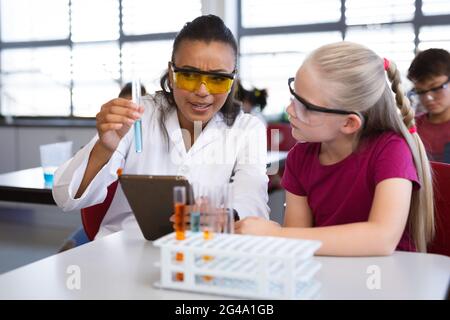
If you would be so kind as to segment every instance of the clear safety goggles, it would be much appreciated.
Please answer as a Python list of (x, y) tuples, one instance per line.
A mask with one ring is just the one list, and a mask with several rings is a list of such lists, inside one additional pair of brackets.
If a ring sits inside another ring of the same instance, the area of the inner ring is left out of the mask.
[(301, 121), (311, 126), (318, 126), (322, 125), (324, 120), (324, 116), (329, 115), (347, 115), (354, 114), (361, 118), (362, 117), (359, 113), (352, 111), (347, 111), (339, 109), (327, 108), (315, 105), (307, 101), (303, 98), (296, 94), (293, 87), (294, 78), (288, 78), (288, 84), (290, 92), (293, 97), (291, 98), (297, 118)]

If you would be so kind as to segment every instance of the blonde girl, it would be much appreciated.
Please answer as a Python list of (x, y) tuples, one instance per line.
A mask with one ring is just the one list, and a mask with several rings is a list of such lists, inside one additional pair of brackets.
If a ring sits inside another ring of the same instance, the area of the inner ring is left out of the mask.
[[(321, 240), (323, 244), (317, 254), (347, 256), (390, 255), (395, 250), (426, 252), (427, 243), (432, 239), (434, 231), (432, 182), (429, 163), (422, 143), (416, 132), (414, 114), (401, 88), (399, 71), (394, 63), (380, 57), (366, 47), (351, 42), (340, 42), (319, 47), (307, 58), (297, 72), (295, 78), (289, 79), (289, 88), (292, 95), (292, 101), (287, 109), (292, 127), (292, 134), (300, 142), (289, 152), (282, 184), (286, 191), (286, 207), (284, 225), (254, 217), (247, 218), (237, 223), (236, 230), (241, 233)], [(386, 74), (390, 84), (386, 80)]]

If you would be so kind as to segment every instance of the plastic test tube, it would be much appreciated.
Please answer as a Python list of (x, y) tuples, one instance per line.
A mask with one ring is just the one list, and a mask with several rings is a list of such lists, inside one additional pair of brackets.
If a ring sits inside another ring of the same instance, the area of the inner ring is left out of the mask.
[[(206, 241), (213, 239), (215, 230), (217, 232), (217, 225), (218, 221), (217, 217), (220, 204), (219, 205), (221, 188), (217, 186), (210, 186), (207, 188), (205, 188), (204, 192), (207, 196), (207, 203), (202, 212), (205, 216), (204, 220), (205, 224), (203, 228), (203, 239)], [(202, 258), (205, 263), (207, 263), (215, 259), (210, 255), (203, 255)], [(203, 275), (202, 279), (206, 282), (212, 281), (215, 277), (208, 275)]]
[(204, 206), (204, 219), (205, 223), (203, 229), (203, 236), (204, 240), (210, 240), (213, 238), (217, 221), (216, 217), (217, 207), (216, 203), (217, 199), (217, 187), (213, 186), (208, 186), (210, 187), (205, 187), (204, 192), (206, 196), (206, 202)]
[[(176, 240), (185, 240), (185, 228), (184, 219), (186, 204), (186, 188), (183, 186), (176, 186), (173, 190), (174, 202), (175, 220), (175, 224)], [(175, 257), (176, 262), (183, 262), (184, 256), (182, 252), (176, 252)], [(184, 281), (184, 274), (181, 272), (177, 272), (175, 275), (177, 281)]]
[[(142, 124), (141, 119), (139, 119), (135, 121), (134, 125), (135, 147), (135, 151), (138, 153), (142, 152)], [(132, 80), (132, 101), (139, 106), (141, 106), (141, 88), (140, 79), (136, 78)]]
[(224, 233), (234, 233), (234, 220), (233, 199), (233, 189), (232, 184), (226, 184), (224, 187), (223, 195), (224, 203), (225, 217)]
[(193, 189), (194, 187), (194, 201), (191, 212), (190, 217), (191, 231), (194, 232), (199, 232), (200, 230), (200, 209), (201, 201), (200, 188), (199, 184), (194, 184)]
[(174, 202), (175, 220), (175, 224), (176, 240), (185, 240), (185, 223), (184, 219), (186, 204), (186, 188), (183, 186), (175, 186), (174, 189)]

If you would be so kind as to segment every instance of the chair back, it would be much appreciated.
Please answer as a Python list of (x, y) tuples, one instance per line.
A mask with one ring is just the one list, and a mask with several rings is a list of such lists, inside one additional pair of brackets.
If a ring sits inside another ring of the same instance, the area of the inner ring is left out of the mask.
[(435, 218), (436, 233), (434, 239), (428, 246), (428, 252), (433, 253), (450, 256), (450, 164), (448, 164), (437, 162), (431, 162), (431, 166), (434, 174), (434, 184)]
[(100, 227), (102, 221), (108, 210), (110, 206), (118, 185), (118, 180), (108, 186), (107, 195), (103, 203), (98, 204), (85, 208), (81, 209), (81, 218), (85, 232), (91, 242), (95, 237)]

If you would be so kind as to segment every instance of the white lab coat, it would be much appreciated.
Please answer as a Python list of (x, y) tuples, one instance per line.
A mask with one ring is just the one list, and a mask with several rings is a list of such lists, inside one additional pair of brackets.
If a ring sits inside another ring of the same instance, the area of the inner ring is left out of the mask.
[[(56, 203), (66, 212), (87, 207), (103, 202), (107, 194), (107, 187), (117, 179), (117, 170), (122, 167), (123, 173), (134, 174), (165, 175), (183, 175), (192, 183), (203, 185), (224, 185), (232, 180), (234, 196), (234, 208), (241, 218), (253, 215), (267, 218), (269, 214), (267, 188), (268, 178), (266, 174), (266, 130), (259, 120), (252, 116), (241, 112), (231, 128), (226, 125), (221, 114), (217, 113), (202, 131), (187, 153), (182, 137), (176, 110), (169, 111), (164, 122), (169, 136), (167, 141), (160, 123), (161, 108), (166, 108), (167, 104), (160, 93), (142, 98), (145, 110), (142, 119), (143, 152), (139, 153), (135, 152), (133, 127), (124, 137), (109, 161), (97, 174), (80, 198), (74, 198), (85, 172), (91, 150), (98, 139), (97, 135), (71, 159), (57, 169), (54, 177), (53, 194)], [(119, 183), (110, 207), (103, 220), (96, 238), (102, 237), (128, 227), (137, 228), (137, 223)]]

